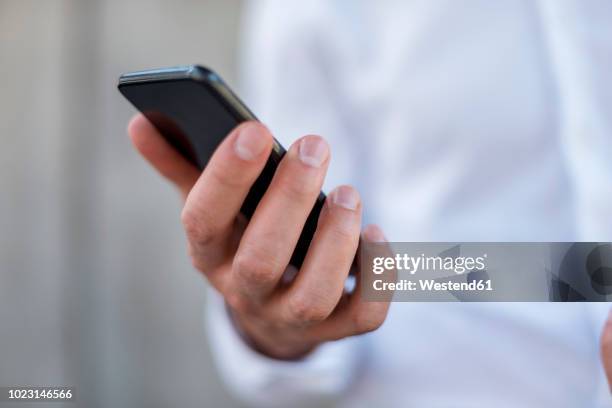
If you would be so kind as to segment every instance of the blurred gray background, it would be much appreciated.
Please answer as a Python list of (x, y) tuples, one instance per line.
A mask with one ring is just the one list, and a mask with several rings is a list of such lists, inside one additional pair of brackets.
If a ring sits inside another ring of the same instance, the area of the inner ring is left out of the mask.
[[(118, 75), (124, 71), (197, 62), (212, 66), (235, 86), (235, 58), (241, 7), (239, 0), (197, 1), (143, 0), (137, 1), (33, 0), (0, 0), (0, 289), (0, 386), (27, 385), (75, 385), (79, 406), (96, 407), (213, 407), (238, 405), (223, 388), (212, 364), (202, 324), (205, 282), (190, 266), (179, 221), (180, 203), (178, 194), (138, 157), (131, 147), (124, 128), (134, 111), (115, 89)], [(61, 405), (36, 403), (36, 407)], [(25, 408), (25, 402), (11, 405)]]

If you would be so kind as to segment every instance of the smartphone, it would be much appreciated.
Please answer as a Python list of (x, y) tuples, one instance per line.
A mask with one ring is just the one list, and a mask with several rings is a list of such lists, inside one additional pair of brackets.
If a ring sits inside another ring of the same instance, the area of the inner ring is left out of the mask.
[[(199, 65), (190, 65), (125, 73), (119, 78), (118, 89), (153, 125), (170, 144), (184, 157), (202, 171), (218, 145), (241, 122), (258, 119), (254, 115), (214, 71)], [(272, 179), (277, 167), (286, 151), (278, 141), (274, 140), (273, 148), (263, 170), (251, 188), (241, 208), (241, 212), (247, 219), (251, 217)], [(290, 261), (297, 269), (301, 266), (317, 226), (317, 221), (326, 197), (321, 191), (307, 219)]]

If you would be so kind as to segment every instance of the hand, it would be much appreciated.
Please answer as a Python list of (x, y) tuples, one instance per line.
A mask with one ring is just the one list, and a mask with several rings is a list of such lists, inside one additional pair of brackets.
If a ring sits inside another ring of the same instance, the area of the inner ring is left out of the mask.
[(604, 326), (601, 337), (601, 352), (602, 360), (604, 368), (610, 388), (612, 394), (612, 309)]
[[(328, 144), (319, 136), (304, 136), (292, 145), (281, 162), (269, 187), (248, 224), (238, 212), (251, 186), (261, 172), (272, 149), (273, 137), (262, 124), (255, 122), (243, 123), (230, 133), (217, 149), (202, 174), (171, 147), (142, 115), (136, 115), (129, 124), (128, 132), (137, 150), (164, 176), (178, 187), (185, 201), (181, 217), (189, 244), (189, 251), (194, 267), (203, 273), (211, 284), (224, 298), (239, 329), (256, 349), (272, 357), (283, 359), (293, 359), (303, 356), (323, 342), (372, 331), (379, 327), (386, 318), (389, 302), (361, 302), (359, 283), (353, 294), (346, 294), (344, 286), (358, 248), (361, 219), (361, 204), (358, 192), (349, 186), (340, 186), (330, 193), (319, 218), (318, 227), (300, 271), (287, 266), (306, 219), (320, 191), (330, 159)], [(376, 225), (364, 229), (363, 240), (384, 241), (383, 233)]]

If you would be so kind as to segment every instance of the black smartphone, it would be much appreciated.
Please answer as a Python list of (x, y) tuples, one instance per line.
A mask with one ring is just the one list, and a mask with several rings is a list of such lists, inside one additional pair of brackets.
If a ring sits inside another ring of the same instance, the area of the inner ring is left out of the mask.
[[(179, 152), (202, 171), (218, 145), (241, 122), (258, 119), (254, 115), (214, 71), (199, 65), (191, 65), (126, 73), (119, 78), (118, 88), (120, 92), (156, 127), (164, 138)], [(241, 212), (247, 219), (251, 217), (272, 179), (276, 169), (286, 151), (275, 139), (273, 149), (264, 168), (250, 190), (241, 208)], [(304, 227), (291, 259), (290, 263), (299, 268), (302, 263), (316, 229), (318, 218), (326, 196), (321, 192), (318, 197)]]

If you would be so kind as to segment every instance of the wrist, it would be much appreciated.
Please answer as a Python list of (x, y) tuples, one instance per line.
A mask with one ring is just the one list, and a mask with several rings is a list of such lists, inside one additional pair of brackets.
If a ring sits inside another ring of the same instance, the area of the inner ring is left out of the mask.
[(271, 358), (282, 360), (298, 360), (304, 358), (308, 355), (317, 347), (318, 343), (305, 341), (297, 336), (285, 335), (281, 332), (266, 327), (267, 325), (258, 322), (256, 318), (251, 316), (244, 316), (233, 311), (227, 304), (226, 309), (229, 317), (235, 329), (244, 342), (251, 348), (257, 352)]

